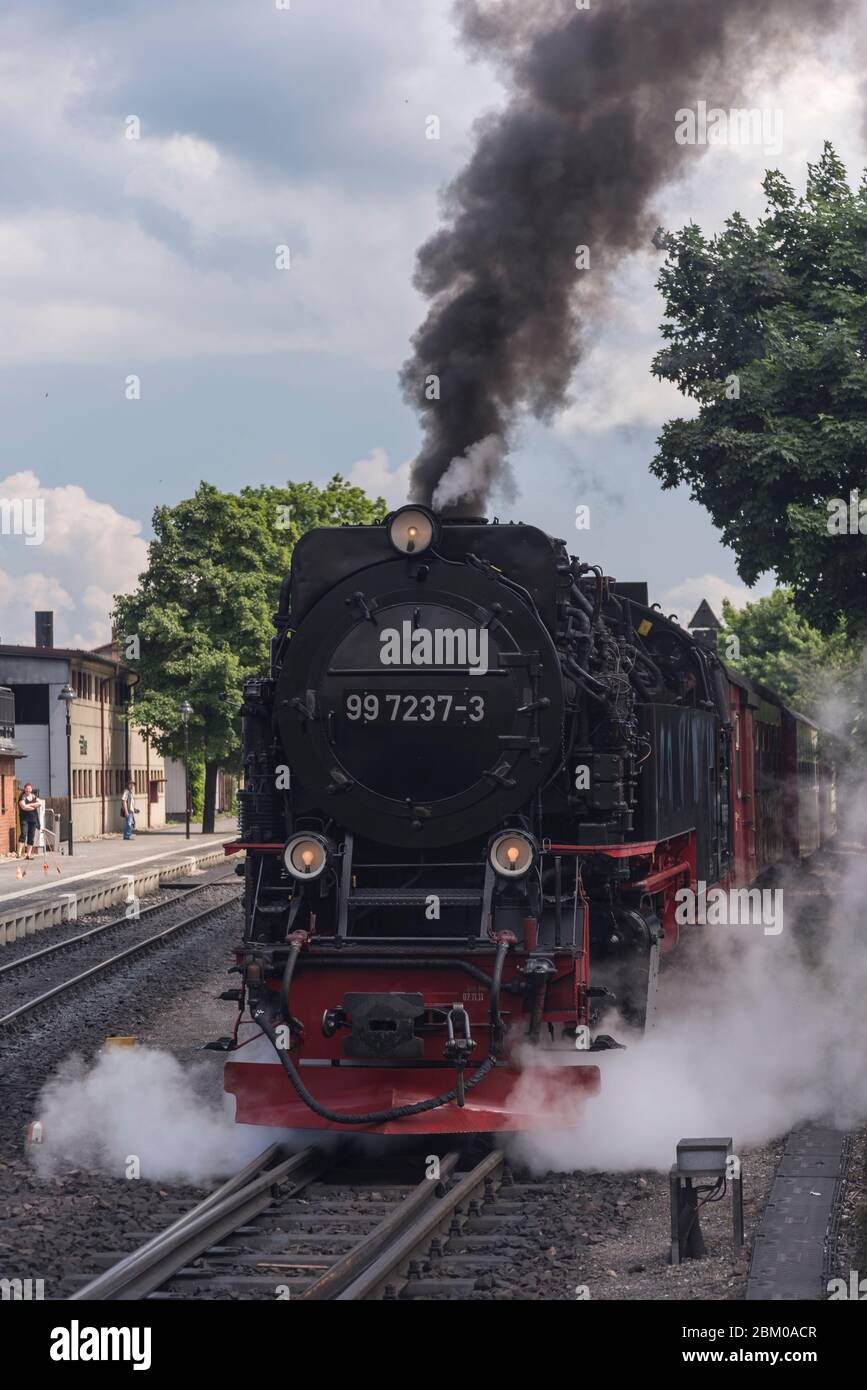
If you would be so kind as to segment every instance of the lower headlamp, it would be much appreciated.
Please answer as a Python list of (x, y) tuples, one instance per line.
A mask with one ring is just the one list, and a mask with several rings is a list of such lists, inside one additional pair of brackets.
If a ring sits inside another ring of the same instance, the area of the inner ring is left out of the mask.
[(300, 880), (313, 879), (320, 876), (328, 863), (330, 855), (330, 846), (323, 837), (312, 833), (301, 833), (290, 838), (284, 849), (283, 858), (286, 869), (294, 877)]
[(531, 836), (520, 830), (507, 830), (496, 835), (489, 845), (489, 860), (495, 872), (503, 878), (521, 878), (529, 872), (536, 858), (537, 846)]

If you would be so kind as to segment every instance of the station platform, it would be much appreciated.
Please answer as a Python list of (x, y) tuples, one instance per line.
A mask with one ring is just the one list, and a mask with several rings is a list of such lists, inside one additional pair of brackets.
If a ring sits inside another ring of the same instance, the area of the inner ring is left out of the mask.
[(0, 947), (47, 927), (154, 892), (161, 884), (224, 862), (223, 844), (235, 837), (237, 824), (234, 817), (217, 821), (214, 835), (202, 835), (200, 826), (191, 826), (191, 837), (187, 841), (183, 824), (138, 833), (131, 841), (124, 841), (121, 835), (77, 843), (72, 858), (64, 854), (38, 852), (30, 862), (11, 858), (0, 860)]

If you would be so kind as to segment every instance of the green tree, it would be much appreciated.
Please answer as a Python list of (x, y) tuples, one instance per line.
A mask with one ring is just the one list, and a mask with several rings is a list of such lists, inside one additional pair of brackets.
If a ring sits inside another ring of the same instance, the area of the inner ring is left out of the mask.
[(147, 566), (134, 593), (116, 597), (113, 618), (124, 652), (137, 637), (139, 657), (130, 661), (140, 674), (140, 690), (129, 716), (137, 726), (154, 730), (156, 747), (165, 754), (183, 758), (184, 742), (180, 706), (186, 699), (194, 710), (189, 723), (191, 761), (202, 760), (205, 770), (203, 832), (213, 831), (217, 773), (220, 764), (239, 758), (238, 710), (244, 679), (266, 669), (273, 615), (295, 542), (307, 530), (319, 526), (368, 523), (382, 518), (386, 506), (336, 475), (323, 489), (310, 482), (244, 487), (239, 494), (225, 493), (203, 481), (192, 498), (155, 509)]
[(835, 499), (848, 505), (854, 490), (867, 505), (867, 180), (854, 192), (830, 143), (817, 163), (808, 165), (806, 195), (800, 198), (778, 170), (765, 175), (766, 213), (753, 227), (739, 212), (731, 215), (720, 235), (708, 239), (695, 224), (662, 238), (668, 253), (658, 284), (666, 302), (665, 347), (654, 360), (653, 374), (671, 381), (698, 404), (698, 416), (666, 423), (651, 468), (667, 489), (686, 482), (736, 553), (741, 577), (751, 585), (762, 572), (772, 571), (791, 589), (800, 612), (825, 633), (835, 632), (841, 614), (851, 634), (867, 632), (867, 534), (834, 531), (830, 507)]
[(723, 631), (720, 635), (719, 649), (721, 654), (736, 653), (731, 663), (740, 674), (766, 685), (784, 697), (792, 707), (809, 716), (820, 719), (832, 685), (839, 689), (840, 683), (848, 680), (856, 665), (856, 648), (847, 637), (842, 622), (832, 635), (824, 635), (797, 612), (790, 590), (778, 589), (773, 594), (755, 601), (738, 610), (727, 600), (723, 601)]

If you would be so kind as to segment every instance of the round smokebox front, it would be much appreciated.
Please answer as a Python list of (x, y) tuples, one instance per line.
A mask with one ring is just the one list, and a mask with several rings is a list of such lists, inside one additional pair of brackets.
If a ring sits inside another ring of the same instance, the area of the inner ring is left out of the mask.
[(287, 760), (304, 787), (326, 814), (357, 834), (394, 845), (443, 845), (483, 834), (528, 801), (556, 758), (562, 734), (562, 690), (557, 659), (549, 636), (534, 614), (502, 586), (469, 568), (436, 566), (424, 582), (407, 582), (405, 563), (389, 560), (338, 586), (319, 602), (292, 639), (277, 691), (278, 720)]

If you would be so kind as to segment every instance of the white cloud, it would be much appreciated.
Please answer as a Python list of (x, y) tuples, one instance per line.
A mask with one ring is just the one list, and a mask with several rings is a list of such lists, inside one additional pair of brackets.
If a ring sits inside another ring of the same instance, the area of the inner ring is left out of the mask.
[(681, 625), (686, 627), (702, 601), (706, 599), (717, 618), (721, 621), (723, 600), (727, 599), (738, 609), (773, 591), (773, 581), (762, 580), (752, 589), (726, 580), (718, 575), (707, 573), (700, 576), (687, 578), (681, 583), (669, 589), (660, 599), (660, 606), (666, 614), (675, 613)]
[[(465, 158), (468, 127), (500, 89), (489, 68), (475, 68), (456, 46), (449, 11), (415, 15), (412, 25), (395, 24), (386, 4), (350, 13), (336, 3), (288, 17), (264, 10), (239, 20), (235, 6), (223, 3), (210, 14), (202, 68), (181, 100), (175, 82), (159, 92), (159, 62), (153, 22), (133, 13), (104, 26), (32, 31), (21, 14), (0, 25), (0, 113), (6, 149), (16, 149), (25, 196), (6, 190), (0, 215), (0, 364), (117, 362), (119, 372), (136, 371), (138, 363), (203, 355), (300, 351), (337, 354), (395, 370), (423, 308), (411, 281), (416, 246), (437, 226), (437, 189)], [(327, 61), (356, 67), (363, 52), (368, 83), (356, 107), (351, 89), (313, 107), (307, 166), (296, 155), (306, 148), (295, 127), (287, 132), (287, 158), (274, 157), (280, 118), (298, 120), (297, 103), (283, 106), (274, 51), (292, 33), (283, 92), (309, 81), (310, 66)], [(182, 13), (160, 16), (164, 42), (181, 56), (200, 43)], [(110, 98), (136, 88), (130, 110), (141, 118), (141, 139), (128, 139)], [(425, 114), (439, 108), (443, 122), (442, 141), (425, 140)], [(225, 119), (226, 74), (237, 85), (238, 123)], [(249, 111), (262, 100), (268, 112), (267, 129), (254, 130)], [(262, 45), (264, 87), (244, 64)], [(290, 246), (292, 270), (275, 268), (275, 247)], [(27, 174), (32, 167), (46, 193), (35, 195)], [(180, 127), (160, 134), (159, 122), (175, 118)], [(357, 162), (371, 165), (371, 179), (356, 176)], [(139, 29), (144, 51), (134, 52)]]
[(372, 497), (382, 496), (391, 508), (399, 507), (407, 501), (411, 466), (409, 462), (391, 467), (385, 450), (378, 446), (373, 446), (369, 457), (356, 461), (350, 471), (349, 480), (353, 485), (361, 487)]
[[(709, 235), (719, 232), (735, 208), (752, 221), (764, 214), (765, 198), (761, 185), (767, 168), (778, 166), (799, 192), (804, 188), (807, 162), (819, 159), (824, 139), (831, 139), (856, 185), (865, 161), (862, 75), (851, 69), (851, 52), (839, 43), (794, 63), (778, 85), (757, 86), (740, 105), (783, 111), (783, 152), (772, 156), (758, 145), (724, 145), (694, 150), (694, 165), (684, 176), (665, 189), (657, 200), (659, 223), (674, 231), (694, 221)], [(573, 403), (556, 422), (557, 432), (566, 437), (577, 430), (595, 434), (617, 427), (644, 425), (659, 427), (673, 417), (692, 418), (698, 408), (671, 384), (651, 377), (650, 362), (664, 344), (659, 331), (665, 308), (655, 284), (664, 256), (650, 247), (622, 260), (603, 294), (594, 296), (585, 324), (587, 349), (573, 380)]]
[(55, 613), (55, 644), (88, 647), (106, 642), (110, 636), (109, 616), (113, 595), (131, 591), (147, 561), (147, 544), (141, 535), (142, 523), (93, 498), (80, 485), (43, 486), (34, 472), (25, 470), (0, 479), (0, 498), (28, 498), (44, 502), (44, 540), (41, 546), (26, 546), (24, 536), (2, 536), (2, 555), (6, 568), (0, 572), (0, 596), (5, 614), (0, 635), (6, 643), (33, 644), (33, 609), (52, 609)]

